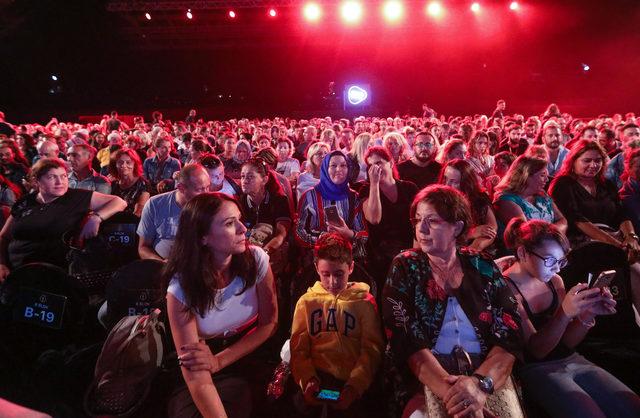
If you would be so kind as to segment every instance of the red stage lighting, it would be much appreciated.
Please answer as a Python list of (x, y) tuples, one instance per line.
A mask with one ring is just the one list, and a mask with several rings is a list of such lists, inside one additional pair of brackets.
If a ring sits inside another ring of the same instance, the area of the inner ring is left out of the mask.
[(478, 2), (474, 2), (471, 6), (471, 11), (475, 13), (481, 12), (480, 11), (481, 7), (479, 3)]
[(193, 17), (193, 13), (192, 15), (191, 9), (188, 9), (187, 14), (186, 12), (186, 16), (188, 19), (192, 19)]
[(362, 4), (357, 1), (353, 0), (347, 0), (341, 7), (341, 14), (344, 21), (351, 24), (356, 23), (362, 18), (363, 11)]
[(441, 17), (444, 11), (443, 7), (440, 3), (436, 1), (433, 1), (428, 4), (427, 9), (427, 13), (431, 16), (436, 18)]
[(514, 11), (518, 10), (520, 6), (519, 6), (518, 2), (514, 1), (510, 3), (510, 6), (509, 6), (512, 11)]
[(396, 0), (388, 0), (383, 6), (383, 15), (387, 21), (392, 22), (397, 22), (403, 17), (404, 13), (404, 6), (400, 1)]
[(236, 18), (236, 14), (235, 11), (231, 10), (228, 12), (228, 16), (233, 19)]
[(147, 12), (148, 13), (144, 13), (146, 14), (144, 15), (147, 20), (151, 20), (152, 19), (151, 14)]
[(303, 10), (303, 14), (305, 18), (309, 21), (318, 21), (320, 18), (322, 14), (321, 10), (319, 5), (315, 3), (308, 3), (304, 6)]
[(277, 11), (273, 8), (271, 8), (268, 13), (270, 17), (274, 18), (275, 17), (277, 16)]

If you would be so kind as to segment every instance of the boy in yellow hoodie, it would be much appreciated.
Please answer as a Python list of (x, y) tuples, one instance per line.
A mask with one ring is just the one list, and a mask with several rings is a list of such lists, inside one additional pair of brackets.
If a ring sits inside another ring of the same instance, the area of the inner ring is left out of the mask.
[(298, 301), (294, 312), (290, 344), (291, 350), (291, 370), (296, 383), (300, 385), (306, 406), (322, 405), (317, 396), (322, 388), (340, 391), (338, 399), (329, 403), (336, 409), (359, 414), (351, 406), (368, 388), (380, 363), (383, 347), (381, 326), (374, 298), (369, 292), (369, 287), (366, 283), (348, 282), (349, 275), (353, 272), (352, 248), (350, 242), (336, 233), (327, 233), (319, 238), (314, 249), (315, 266), (320, 279)]

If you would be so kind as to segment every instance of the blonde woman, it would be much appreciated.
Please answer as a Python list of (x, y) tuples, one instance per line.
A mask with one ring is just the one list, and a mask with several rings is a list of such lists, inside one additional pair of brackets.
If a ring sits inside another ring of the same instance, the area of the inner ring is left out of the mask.
[(349, 178), (351, 183), (358, 181), (364, 181), (367, 177), (367, 166), (364, 157), (367, 151), (373, 144), (373, 136), (369, 133), (361, 133), (355, 139), (349, 155), (351, 161), (354, 165), (351, 169)]
[(334, 130), (329, 128), (322, 131), (320, 137), (320, 142), (326, 143), (330, 146), (332, 150), (341, 150), (339, 146), (338, 138)]
[(390, 153), (393, 159), (395, 164), (399, 164), (409, 158), (406, 154), (408, 149), (408, 145), (404, 137), (400, 133), (393, 131), (395, 132), (390, 132), (384, 135), (383, 140), (383, 145)]
[(315, 142), (307, 149), (307, 158), (305, 164), (305, 171), (298, 178), (298, 182), (296, 190), (297, 200), (300, 200), (301, 196), (308, 190), (312, 188), (320, 182), (320, 169), (323, 158), (330, 152), (330, 145), (324, 142)]

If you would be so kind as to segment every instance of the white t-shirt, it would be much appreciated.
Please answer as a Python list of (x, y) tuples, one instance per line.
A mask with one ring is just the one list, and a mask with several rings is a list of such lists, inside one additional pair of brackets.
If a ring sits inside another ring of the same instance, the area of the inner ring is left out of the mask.
[(278, 162), (276, 169), (276, 173), (277, 172), (283, 175), (289, 179), (293, 173), (300, 173), (300, 165), (298, 160), (294, 158), (289, 158), (284, 162)]
[[(216, 337), (227, 337), (233, 335), (239, 329), (255, 320), (258, 314), (258, 299), (256, 285), (262, 281), (266, 275), (269, 265), (269, 256), (260, 247), (250, 246), (250, 250), (254, 256), (256, 264), (256, 281), (254, 285), (238, 295), (243, 286), (242, 278), (238, 276), (233, 279), (228, 286), (218, 291), (215, 306), (206, 312), (204, 316), (195, 314), (198, 333), (199, 337), (205, 339)], [(167, 291), (182, 303), (186, 305), (185, 297), (181, 286), (178, 277), (174, 276), (170, 282)]]

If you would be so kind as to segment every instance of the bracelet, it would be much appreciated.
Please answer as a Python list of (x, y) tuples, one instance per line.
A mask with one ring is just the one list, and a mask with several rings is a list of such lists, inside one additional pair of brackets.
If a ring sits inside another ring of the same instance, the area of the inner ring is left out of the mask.
[(583, 321), (580, 317), (577, 317), (578, 320), (585, 328), (590, 329), (595, 326), (596, 322), (596, 321), (595, 317), (591, 319), (591, 320), (587, 322)]
[(88, 216), (95, 216), (99, 218), (102, 223), (104, 220), (104, 218), (98, 213), (94, 211), (90, 211), (88, 214)]

